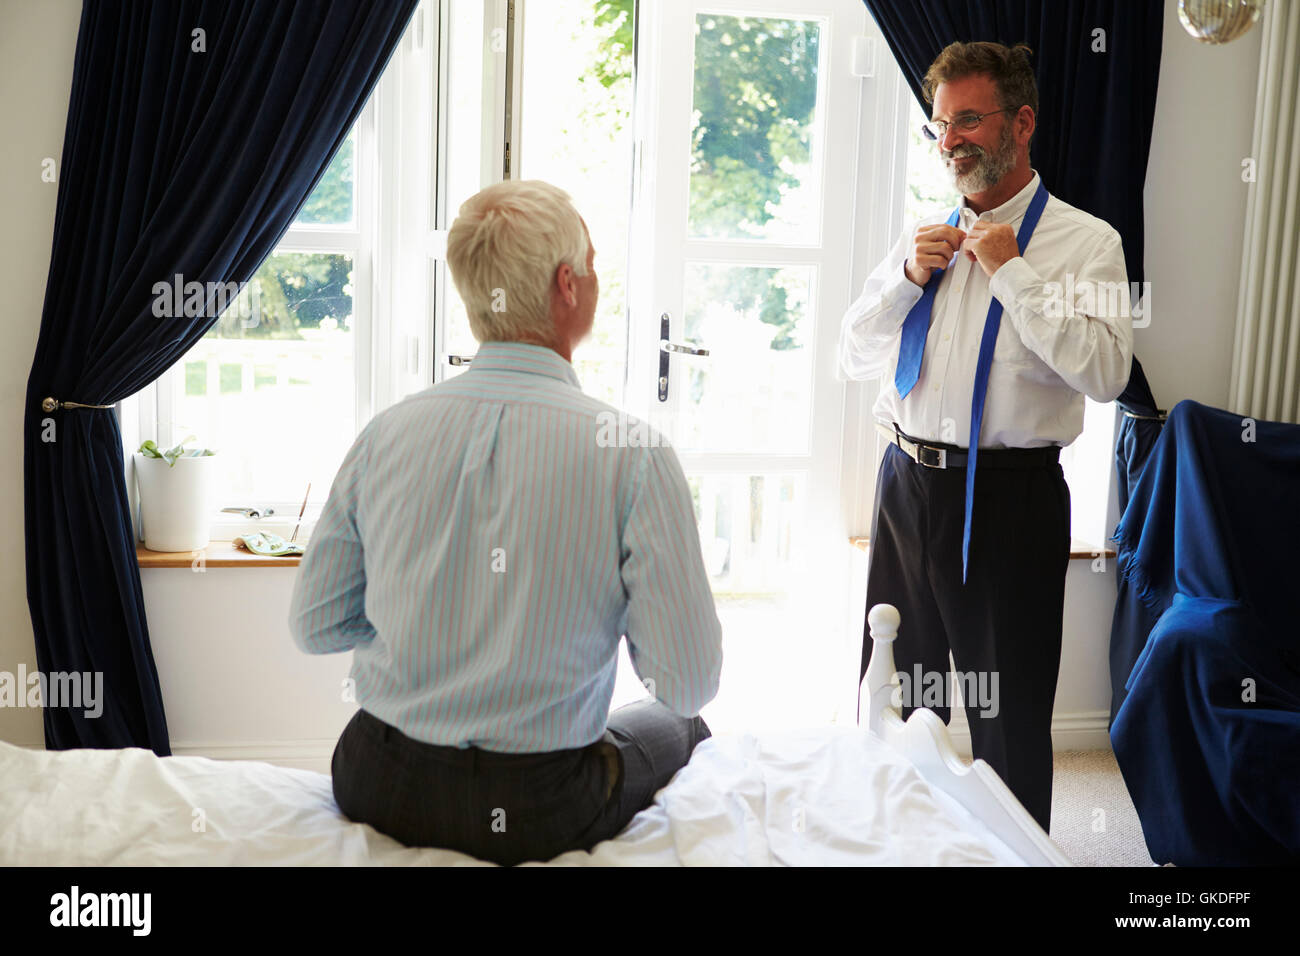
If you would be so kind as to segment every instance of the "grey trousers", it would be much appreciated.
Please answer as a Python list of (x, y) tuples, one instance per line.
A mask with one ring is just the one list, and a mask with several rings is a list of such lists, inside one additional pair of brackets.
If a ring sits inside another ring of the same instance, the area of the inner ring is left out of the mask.
[(505, 753), (433, 745), (413, 739), (360, 709), (337, 742), (332, 761), (333, 789), (338, 806), (350, 820), (366, 823), (406, 845), (451, 849), (504, 865), (547, 860), (572, 849), (587, 849), (618, 834), (688, 760), (696, 745), (711, 735), (702, 717), (682, 718), (657, 701), (646, 700), (613, 710), (602, 738), (583, 748), (543, 753)]

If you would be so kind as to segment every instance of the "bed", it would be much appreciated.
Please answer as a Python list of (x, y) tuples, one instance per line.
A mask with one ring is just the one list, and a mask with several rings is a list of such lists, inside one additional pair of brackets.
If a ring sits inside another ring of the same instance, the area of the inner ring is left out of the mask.
[[(892, 641), (900, 625), (897, 609), (881, 604), (870, 611), (874, 653), (860, 695), (862, 727), (827, 727), (760, 735), (719, 735), (699, 745), (689, 764), (616, 839), (536, 865), (582, 866), (673, 865), (1070, 865), (986, 763), (966, 764), (953, 749), (945, 727), (932, 711), (918, 710), (905, 725), (892, 701)], [(336, 808), (328, 775), (251, 761), (221, 761), (192, 756), (159, 758), (145, 749), (45, 751), (0, 744), (0, 865), (81, 866), (223, 865), (492, 865), (452, 851), (406, 847), (365, 825), (349, 822)]]

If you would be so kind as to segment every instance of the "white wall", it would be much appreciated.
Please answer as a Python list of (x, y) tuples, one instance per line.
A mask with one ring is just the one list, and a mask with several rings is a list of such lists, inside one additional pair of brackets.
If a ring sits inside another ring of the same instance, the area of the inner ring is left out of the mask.
[(1250, 156), (1262, 28), (1259, 24), (1238, 41), (1219, 47), (1196, 43), (1179, 25), (1174, 0), (1166, 3), (1164, 44), (1145, 198), (1146, 272), (1154, 301), (1150, 328), (1135, 330), (1135, 351), (1142, 362), (1158, 404), (1166, 410), (1184, 398), (1223, 408), (1228, 396), (1248, 184), (1241, 181), (1241, 161)]
[[(1226, 401), (1247, 186), (1240, 181), (1241, 160), (1249, 154), (1261, 29), (1222, 49), (1198, 45), (1178, 26), (1175, 0), (1168, 0), (1153, 148), (1146, 186), (1147, 270), (1155, 306), (1151, 327), (1135, 332), (1136, 348), (1163, 408), (1185, 397), (1220, 406)], [(295, 571), (210, 569), (201, 575), (182, 570), (151, 570), (143, 575), (147, 609), (172, 737), (178, 750), (240, 756), (256, 751), (287, 763), (321, 768), (351, 708), (340, 700), (339, 682), (347, 671), (348, 655), (312, 659), (295, 651), (284, 624)], [(35, 658), (25, 595), (23, 555), (21, 406), (40, 319), (53, 223), (56, 187), (39, 181), (40, 159), (60, 156), (80, 7), (78, 0), (0, 0), (0, 187), (5, 215), (0, 222), (0, 285), (7, 293), (6, 347), (0, 353), (0, 535), (10, 544), (0, 565), (0, 670), (35, 669)], [(1067, 578), (1065, 645), (1057, 701), (1057, 746), (1103, 745), (1109, 694), (1106, 659), (1114, 591), (1113, 561), (1102, 576), (1075, 560)], [(41, 743), (40, 718), (32, 710), (0, 710), (0, 739), (27, 744)]]
[[(0, 211), (0, 289), (4, 290), (3, 346), (0, 351), (0, 537), (4, 544), (0, 557), (0, 671), (16, 672), (21, 663), (31, 673), (37, 666), (27, 605), (24, 563), (23, 450), (23, 403), (39, 328), (52, 241), (57, 185), (41, 181), (41, 161), (47, 157), (60, 160), (71, 85), (73, 59), (81, 9), (80, 0), (0, 0)], [(22, 744), (42, 744), (43, 736), (39, 710), (0, 708), (0, 739)]]
[(267, 759), (279, 764), (327, 772), (334, 743), (357, 707), (344, 698), (343, 686), (351, 661), (351, 654), (305, 655), (292, 642), (286, 626), (296, 569), (207, 569), (201, 573), (183, 569), (147, 569), (141, 574), (153, 649), (161, 683), (173, 753), (222, 757)]

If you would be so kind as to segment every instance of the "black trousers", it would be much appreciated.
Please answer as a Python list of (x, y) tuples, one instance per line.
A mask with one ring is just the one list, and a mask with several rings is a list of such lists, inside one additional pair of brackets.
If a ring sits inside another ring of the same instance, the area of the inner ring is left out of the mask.
[(348, 819), (367, 824), (409, 846), (446, 848), (505, 865), (547, 860), (572, 849), (587, 849), (618, 834), (685, 765), (697, 744), (712, 735), (702, 718), (682, 718), (657, 701), (645, 700), (613, 710), (602, 738), (583, 748), (542, 753), (500, 753), (478, 749), (437, 746), (413, 739), (360, 709), (342, 733), (331, 759), (335, 800)]
[[(929, 706), (947, 723), (950, 718), (949, 651), (963, 680), (961, 687), (991, 692), (992, 700), (964, 698), (974, 756), (987, 761), (1046, 832), (1050, 826), (1053, 761), (1050, 727), (1060, 662), (1065, 578), (1069, 557), (1071, 497), (1059, 463), (1028, 468), (999, 467), (994, 457), (981, 450), (978, 463), (967, 582), (961, 582), (966, 468), (933, 469), (917, 463), (891, 443), (880, 466), (869, 550), (867, 608), (883, 602), (898, 607), (902, 622), (894, 647), (896, 668), (914, 693), (904, 696), (902, 715), (905, 721), (917, 706)], [(937, 675), (945, 690), (941, 704), (922, 697), (917, 675)], [(861, 669), (864, 676), (873, 645), (866, 625)]]

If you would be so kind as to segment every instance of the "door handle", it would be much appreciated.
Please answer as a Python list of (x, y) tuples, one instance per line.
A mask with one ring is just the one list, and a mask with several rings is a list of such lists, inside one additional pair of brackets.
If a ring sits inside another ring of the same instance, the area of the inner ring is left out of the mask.
[(454, 354), (447, 354), (446, 359), (449, 365), (462, 367), (471, 365), (473, 356), (465, 356)]
[(672, 354), (696, 356), (708, 356), (710, 353), (708, 349), (684, 343), (678, 343), (670, 341), (670, 314), (665, 312), (661, 316), (661, 324), (659, 350), (659, 374), (657, 384), (658, 400), (662, 403), (667, 401)]
[(670, 342), (666, 340), (661, 340), (660, 345), (660, 351), (667, 353), (673, 353), (698, 356), (705, 356), (709, 355), (709, 350), (705, 348), (698, 348), (683, 344)]

